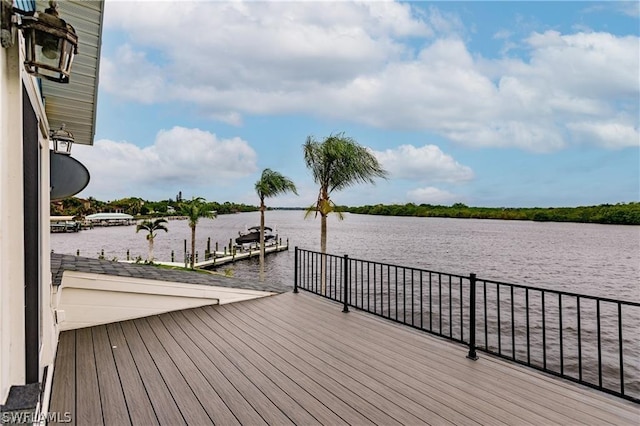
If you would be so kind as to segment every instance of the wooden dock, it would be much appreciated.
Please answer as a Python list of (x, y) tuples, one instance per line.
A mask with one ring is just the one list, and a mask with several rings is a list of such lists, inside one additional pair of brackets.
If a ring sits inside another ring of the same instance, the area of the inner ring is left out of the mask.
[(305, 293), (286, 293), (270, 297), (227, 305), (208, 306), (61, 333), (55, 365), (51, 412), (70, 412), (73, 424), (109, 425), (204, 424), (293, 424), (463, 425), (639, 424), (640, 406), (485, 354), (477, 362), (465, 358), (467, 348), (355, 310), (343, 314), (339, 304)]
[[(211, 252), (210, 258), (206, 260), (195, 263), (193, 268), (208, 269), (243, 260), (259, 257), (260, 253), (259, 248), (252, 247), (242, 251), (234, 250), (230, 253), (226, 251)], [(265, 256), (270, 254), (288, 250), (288, 244), (274, 244), (265, 247)], [(159, 261), (155, 260), (154, 263), (163, 265), (181, 267), (185, 267), (185, 262), (173, 262)]]

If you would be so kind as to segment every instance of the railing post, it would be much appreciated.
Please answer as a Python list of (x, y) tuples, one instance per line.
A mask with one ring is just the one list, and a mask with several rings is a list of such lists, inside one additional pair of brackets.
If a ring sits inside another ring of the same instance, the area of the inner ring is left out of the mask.
[(467, 357), (468, 358), (474, 361), (478, 359), (476, 352), (476, 286), (476, 275), (473, 273), (471, 273), (469, 278), (470, 282), (470, 307), (469, 316), (470, 320), (469, 329), (470, 334), (469, 341), (469, 351)]
[(344, 257), (343, 280), (344, 295), (343, 296), (343, 312), (349, 312), (348, 304), (349, 286), (349, 257), (345, 253)]
[(294, 251), (294, 288), (293, 293), (298, 293), (298, 248), (299, 247), (295, 246)]

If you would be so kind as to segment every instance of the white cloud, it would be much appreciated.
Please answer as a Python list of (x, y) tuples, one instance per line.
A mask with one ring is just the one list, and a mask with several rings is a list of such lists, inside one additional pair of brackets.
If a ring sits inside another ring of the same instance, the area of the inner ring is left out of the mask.
[(474, 175), (472, 169), (462, 165), (456, 161), (450, 156), (442, 152), (439, 147), (432, 145), (427, 145), (417, 148), (411, 145), (402, 145), (396, 148), (374, 153), (384, 168), (391, 174), (392, 178), (399, 178), (423, 181), (432, 181), (455, 182), (467, 181), (473, 179)]
[(544, 81), (554, 91), (579, 97), (600, 98), (604, 101), (621, 96), (637, 96), (639, 91), (638, 73), (640, 66), (640, 60), (638, 53), (640, 46), (639, 38), (635, 36), (617, 37), (608, 33), (578, 33), (570, 35), (563, 35), (556, 31), (548, 31), (544, 33), (534, 33), (526, 40), (532, 49), (530, 65), (516, 69), (508, 69), (531, 83)]
[(163, 97), (165, 83), (162, 69), (148, 61), (144, 52), (134, 50), (131, 45), (126, 44), (117, 48), (116, 59), (106, 58), (101, 59), (100, 84), (108, 91), (126, 99), (148, 104), (161, 101)]
[(505, 29), (501, 29), (494, 33), (492, 37), (494, 39), (500, 40), (504, 40), (508, 39), (513, 35), (511, 31)]
[(425, 187), (408, 191), (407, 198), (412, 202), (419, 204), (450, 204), (460, 199), (460, 197), (450, 192), (433, 187)]
[(640, 17), (640, 4), (636, 1), (619, 1), (615, 3), (615, 4), (620, 12), (626, 15), (631, 17), (636, 18)]
[(92, 179), (85, 191), (99, 198), (105, 195), (109, 197), (113, 194), (130, 194), (133, 189), (140, 191), (141, 195), (168, 188), (218, 186), (223, 185), (231, 180), (248, 176), (257, 170), (257, 155), (247, 142), (239, 138), (220, 139), (214, 134), (197, 129), (175, 127), (169, 130), (160, 130), (152, 146), (141, 148), (131, 143), (106, 140), (97, 140), (93, 147), (75, 146), (73, 155), (89, 169)]
[[(639, 60), (640, 39), (636, 36), (620, 37), (604, 32), (564, 34), (554, 31), (535, 33), (517, 43), (525, 47), (526, 57), (490, 59), (471, 52), (459, 34), (465, 32), (460, 21), (433, 8), (417, 11), (410, 3), (374, 2), (316, 2), (237, 2), (222, 2), (158, 2), (149, 7), (132, 2), (108, 3), (106, 18), (107, 27), (127, 31), (130, 41), (113, 57), (104, 58), (101, 79), (107, 91), (142, 102), (180, 102), (198, 106), (204, 115), (234, 125), (242, 125), (244, 115), (304, 114), (352, 121), (382, 128), (431, 131), (462, 145), (477, 147), (515, 147), (540, 153), (558, 150), (573, 142), (572, 131), (565, 123), (600, 121), (638, 128)], [(612, 132), (601, 132), (602, 137), (589, 139), (591, 143), (610, 148), (621, 144), (605, 138)], [(617, 121), (621, 115), (635, 117), (631, 124)], [(503, 40), (510, 35), (500, 30), (493, 37)], [(508, 40), (507, 53), (517, 40)]]
[(576, 139), (583, 140), (605, 146), (612, 149), (618, 149), (628, 147), (640, 147), (640, 134), (638, 128), (632, 125), (614, 121), (603, 122), (603, 120), (598, 122), (588, 122), (568, 123), (568, 126), (575, 134)]

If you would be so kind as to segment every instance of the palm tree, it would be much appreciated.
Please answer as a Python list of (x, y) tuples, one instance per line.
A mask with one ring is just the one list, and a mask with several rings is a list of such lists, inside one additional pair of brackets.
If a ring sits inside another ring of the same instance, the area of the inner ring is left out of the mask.
[[(315, 204), (310, 206), (305, 217), (309, 216), (313, 212), (321, 215), (321, 228), (320, 245), (321, 253), (326, 254), (327, 230), (327, 217), (330, 212), (337, 212), (341, 219), (341, 214), (336, 209), (336, 205), (331, 201), (330, 196), (333, 191), (344, 189), (359, 183), (375, 183), (374, 178), (378, 177), (387, 178), (387, 172), (382, 168), (374, 155), (369, 149), (358, 144), (355, 140), (341, 133), (336, 135), (330, 135), (320, 142), (309, 136), (303, 146), (306, 166), (311, 170), (314, 181), (320, 186), (317, 200)], [(321, 267), (321, 293), (325, 293), (326, 274), (326, 257), (323, 255)]]
[(193, 270), (195, 259), (195, 248), (196, 226), (200, 218), (215, 218), (215, 212), (211, 211), (208, 209), (204, 199), (200, 197), (194, 197), (192, 200), (180, 203), (179, 207), (179, 211), (182, 216), (186, 216), (189, 222), (189, 226), (192, 232), (191, 243), (191, 253), (190, 266)]
[(153, 261), (153, 252), (154, 240), (156, 236), (157, 231), (164, 230), (162, 231), (168, 232), (167, 227), (163, 224), (167, 223), (167, 220), (161, 218), (153, 221), (149, 220), (146, 220), (136, 226), (136, 232), (137, 234), (140, 230), (144, 230), (148, 232), (146, 237), (149, 243), (149, 250), (147, 262), (152, 263)]
[(264, 214), (266, 207), (264, 202), (265, 198), (273, 197), (280, 194), (284, 194), (291, 191), (297, 195), (297, 190), (294, 183), (288, 178), (277, 172), (268, 168), (263, 171), (260, 179), (255, 183), (255, 189), (260, 199), (260, 210), (261, 214), (260, 225), (260, 273), (259, 277), (260, 281), (264, 281), (264, 260), (265, 252), (264, 229), (265, 225)]

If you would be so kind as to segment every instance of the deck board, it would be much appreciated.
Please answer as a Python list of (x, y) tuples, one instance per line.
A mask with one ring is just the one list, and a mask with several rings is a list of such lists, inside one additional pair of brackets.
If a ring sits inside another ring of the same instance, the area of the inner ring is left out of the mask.
[(103, 410), (103, 416), (105, 424), (110, 425), (114, 424), (123, 425), (131, 424), (127, 407), (125, 400), (120, 377), (113, 358), (112, 347), (107, 334), (106, 326), (102, 325), (92, 329), (97, 374), (100, 391), (101, 405), (105, 407), (110, 407), (109, 410)]
[[(213, 422), (204, 408), (200, 400), (191, 387), (176, 365), (176, 360), (173, 360), (165, 350), (145, 318), (135, 321), (135, 325), (143, 341), (160, 372), (175, 401), (188, 425), (196, 424), (201, 425), (212, 424)], [(200, 395), (200, 398), (205, 398), (205, 395)]]
[(208, 382), (199, 368), (177, 343), (158, 317), (154, 316), (147, 319), (149, 325), (153, 330), (161, 344), (171, 358), (182, 375), (198, 399), (211, 420), (216, 424), (232, 425), (239, 424), (237, 419), (217, 393), (215, 388)]
[[(292, 385), (296, 382), (312, 386), (313, 394), (309, 392), (290, 392), (307, 409), (312, 410), (311, 414), (323, 423), (334, 423), (341, 419), (327, 407), (332, 403), (336, 404), (336, 400), (323, 404), (318, 402), (318, 393), (327, 390), (313, 385), (314, 381), (304, 374), (302, 370), (294, 368), (296, 363), (285, 364), (277, 362), (278, 355), (274, 352), (268, 355), (269, 363), (263, 357), (265, 346), (260, 347), (258, 342), (247, 333), (252, 331), (237, 326), (225, 315), (215, 315), (218, 309), (214, 312), (209, 309), (203, 309), (218, 325), (213, 326), (226, 329), (231, 337), (237, 335), (243, 336), (242, 341), (234, 337), (234, 344), (239, 345), (248, 361), (260, 366), (264, 371), (268, 371), (275, 382), (283, 383), (286, 388), (296, 390)], [(368, 420), (363, 416), (353, 416), (351, 422), (360, 422)], [(288, 380), (279, 380), (285, 373)], [(386, 417), (384, 420), (393, 422), (393, 419)], [(333, 395), (337, 393), (328, 392)]]
[[(288, 358), (288, 362), (296, 363), (296, 358), (309, 361), (316, 359), (316, 364), (328, 366), (336, 369), (339, 373), (372, 387), (372, 391), (382, 392), (392, 402), (413, 413), (417, 418), (430, 423), (445, 423), (450, 422), (458, 424), (462, 423), (469, 424), (476, 423), (471, 418), (463, 416), (443, 403), (436, 400), (438, 395), (421, 392), (410, 386), (406, 382), (402, 382), (392, 375), (383, 373), (364, 362), (365, 358), (355, 358), (337, 348), (324, 344), (318, 334), (311, 334), (312, 338), (298, 337), (295, 328), (291, 335), (277, 337), (273, 334), (267, 334), (275, 342), (281, 342), (285, 346), (291, 346), (287, 341), (293, 340), (299, 349)], [(273, 323), (273, 327), (280, 327), (277, 317), (266, 316), (258, 323), (267, 324)], [(286, 326), (282, 328), (286, 332)], [(254, 319), (259, 319), (257, 315)], [(265, 309), (263, 313), (269, 310)]]
[(132, 424), (157, 425), (159, 424), (150, 399), (144, 385), (138, 369), (129, 348), (120, 324), (116, 323), (107, 325), (107, 329), (109, 340), (112, 346), (114, 360), (119, 376), (122, 388), (124, 398), (127, 403), (128, 411)]
[(240, 370), (222, 353), (216, 348), (208, 338), (210, 335), (206, 330), (204, 325), (195, 315), (192, 311), (181, 311), (172, 313), (171, 315), (181, 327), (185, 333), (192, 337), (193, 341), (197, 347), (205, 353), (212, 363), (215, 363), (220, 371), (228, 381), (232, 383), (236, 389), (248, 403), (252, 406), (265, 422), (272, 424), (285, 424), (291, 422), (268, 397), (260, 391), (260, 390), (244, 372)]
[[(485, 403), (476, 404), (475, 401), (460, 401), (460, 406), (475, 405), (472, 415), (462, 410), (453, 410), (444, 404), (449, 404), (456, 395), (443, 392), (443, 387), (448, 387), (447, 383), (433, 383), (433, 378), (439, 376), (436, 371), (428, 371), (430, 386), (425, 386), (424, 382), (417, 380), (414, 376), (425, 359), (414, 362), (405, 359), (399, 367), (393, 362), (385, 365), (379, 361), (381, 351), (385, 350), (383, 346), (363, 347), (368, 354), (366, 358), (360, 359), (354, 358), (345, 348), (352, 344), (358, 346), (362, 344), (360, 336), (354, 334), (347, 328), (331, 330), (331, 337), (329, 341), (323, 339), (321, 333), (313, 326), (320, 321), (305, 322), (309, 319), (302, 319), (295, 325), (301, 328), (291, 327), (287, 324), (277, 324), (278, 328), (286, 331), (289, 326), (289, 332), (294, 335), (297, 342), (306, 342), (305, 346), (309, 354), (317, 353), (321, 348), (325, 348), (324, 357), (331, 359), (331, 365), (339, 368), (344, 374), (365, 379), (369, 377), (368, 383), (381, 384), (400, 395), (410, 397), (410, 401), (414, 403), (413, 410), (425, 403), (424, 409), (433, 413), (428, 417), (422, 417), (433, 419), (434, 414), (447, 410), (447, 418), (457, 424), (461, 423), (490, 422), (500, 425), (499, 419), (485, 414), (481, 411), (487, 407)], [(277, 317), (269, 316), (263, 324), (280, 321)], [(394, 395), (383, 388), (388, 397)], [(402, 371), (408, 370), (409, 374)], [(265, 312), (271, 311), (265, 308)]]
[[(374, 349), (380, 340), (391, 345), (390, 363), (394, 364), (400, 347), (405, 357), (412, 358), (421, 364), (420, 369), (428, 368), (425, 359), (436, 361), (431, 354), (435, 354), (439, 358), (445, 357), (447, 361), (438, 367), (444, 382), (457, 381), (465, 392), (472, 392), (476, 386), (484, 393), (495, 393), (501, 405), (508, 401), (513, 403), (518, 411), (522, 411), (520, 404), (523, 398), (528, 401), (530, 409), (543, 416), (547, 415), (550, 411), (555, 411), (552, 417), (557, 420), (564, 418), (568, 422), (578, 419), (587, 423), (594, 418), (613, 423), (618, 420), (621, 412), (625, 417), (626, 410), (620, 411), (616, 409), (622, 401), (614, 397), (602, 399), (589, 398), (589, 393), (576, 393), (577, 385), (542, 374), (532, 376), (529, 369), (517, 367), (482, 353), (482, 364), (490, 368), (473, 369), (456, 379), (457, 373), (470, 361), (451, 351), (443, 351), (444, 345), (431, 345), (420, 347), (413, 345), (406, 345), (404, 340), (380, 331), (374, 317), (373, 322), (369, 321), (369, 315), (358, 313), (368, 327), (356, 325), (351, 335), (364, 336), (369, 335), (372, 346), (361, 342), (359, 347)], [(305, 315), (304, 320), (319, 321), (324, 317), (314, 311)], [(399, 328), (399, 333), (422, 333), (397, 324), (389, 324)], [(325, 303), (322, 308), (325, 314), (331, 314), (332, 306)], [(574, 407), (575, 400), (588, 403), (578, 408)], [(456, 347), (466, 354), (466, 349), (448, 342), (443, 343)], [(628, 421), (633, 422), (638, 421), (637, 416), (626, 416)], [(538, 387), (544, 388), (543, 392), (530, 390)], [(531, 418), (529, 413), (526, 418), (535, 419), (539, 414)], [(345, 344), (351, 344), (348, 340)]]
[(77, 389), (76, 394), (76, 423), (80, 425), (85, 424), (98, 425), (103, 423), (102, 407), (96, 369), (92, 330), (88, 328), (76, 330), (76, 385)]
[[(459, 412), (476, 421), (483, 423), (501, 421), (507, 424), (547, 423), (549, 419), (538, 414), (533, 408), (529, 409), (511, 400), (510, 395), (511, 389), (506, 389), (494, 375), (476, 374), (473, 368), (469, 368), (474, 362), (465, 358), (466, 348), (452, 344), (452, 349), (457, 350), (459, 355), (444, 365), (433, 366), (440, 361), (427, 353), (415, 358), (411, 357), (404, 347), (388, 343), (375, 334), (375, 330), (367, 330), (353, 324), (349, 317), (350, 313), (345, 318), (344, 324), (332, 330), (331, 338), (323, 343), (337, 349), (346, 347), (355, 350), (362, 349), (371, 355), (366, 359), (367, 367), (386, 373), (387, 377), (398, 377), (401, 385), (411, 385), (416, 389), (432, 389), (429, 396), (444, 401), (454, 402), (461, 407)], [(308, 314), (298, 325), (310, 335), (320, 335), (322, 317)], [(461, 369), (466, 369), (470, 372), (457, 379), (456, 374)], [(401, 364), (396, 361), (402, 352), (405, 360)], [(490, 390), (500, 389), (500, 395), (494, 395)], [(300, 334), (298, 330), (292, 329), (291, 332)], [(496, 404), (500, 406), (500, 410), (495, 409)]]
[[(286, 400), (289, 404), (289, 409), (284, 413), (296, 423), (314, 424), (323, 423), (334, 423), (342, 420), (330, 410), (322, 404), (305, 404), (304, 401), (312, 396), (299, 384), (305, 381), (293, 371), (288, 371), (286, 375), (281, 368), (278, 368), (278, 362), (270, 362), (256, 351), (258, 349), (249, 343), (246, 338), (239, 339), (233, 335), (233, 331), (228, 330), (228, 328), (219, 327), (212, 322), (208, 322), (209, 326), (213, 325), (220, 332), (224, 333), (226, 343), (237, 345), (236, 354), (242, 357), (248, 362), (253, 364), (264, 374), (265, 378), (271, 381), (287, 394)], [(274, 401), (277, 405), (282, 406), (278, 401)], [(208, 321), (205, 317), (203, 321)]]
[(213, 341), (215, 345), (222, 352), (240, 369), (248, 373), (254, 382), (289, 419), (295, 424), (319, 424), (315, 418), (289, 394), (273, 380), (272, 376), (282, 374), (264, 363), (257, 357), (251, 357), (251, 348), (245, 347), (242, 341), (234, 336), (232, 332), (223, 328), (217, 323), (212, 321), (202, 309), (195, 310), (195, 312), (218, 338)]
[(225, 377), (216, 364), (211, 361), (207, 356), (192, 340), (193, 336), (188, 335), (180, 326), (170, 314), (162, 317), (163, 323), (178, 345), (184, 349), (191, 359), (201, 367), (201, 371), (203, 375), (216, 390), (216, 391), (227, 404), (232, 412), (236, 415), (237, 419), (241, 424), (262, 425), (266, 425), (265, 421), (254, 408), (242, 395), (234, 386), (232, 382)]
[(51, 411), (70, 412), (76, 424), (214, 424), (428, 424), (439, 425), (462, 424), (640, 424), (640, 406), (482, 353), (478, 362), (466, 359), (466, 347), (354, 310), (344, 314), (339, 304), (308, 294), (285, 293), (276, 296), (221, 306), (207, 306), (96, 327), (66, 332), (61, 335), (55, 366)]
[(124, 337), (142, 381), (159, 423), (163, 425), (184, 425), (186, 422), (175, 401), (161, 374), (143, 342), (132, 320), (113, 325), (115, 326), (120, 325)]
[[(389, 424), (398, 422), (402, 424), (425, 424), (423, 415), (428, 414), (423, 412), (418, 415), (411, 414), (411, 408), (406, 409), (399, 407), (398, 402), (401, 398), (396, 393), (388, 393), (383, 397), (376, 391), (387, 385), (366, 375), (362, 375), (357, 378), (336, 368), (335, 363), (324, 360), (329, 354), (316, 347), (309, 351), (305, 351), (301, 346), (278, 335), (266, 327), (260, 327), (268, 321), (253, 321), (249, 324), (243, 323), (243, 314), (234, 317), (234, 308), (228, 306), (215, 311), (220, 311), (220, 324), (249, 337), (243, 340), (254, 347), (258, 345), (274, 354), (281, 354), (286, 362), (289, 370), (293, 367), (297, 368), (300, 374), (306, 373), (310, 375), (312, 380), (319, 380), (324, 376), (332, 378), (334, 382), (344, 388), (334, 394), (343, 397), (343, 401), (348, 402), (362, 410), (362, 414), (377, 423)], [(210, 315), (214, 314), (211, 309), (207, 311)], [(221, 322), (226, 318), (226, 323)]]
[(68, 424), (74, 426), (76, 418), (75, 412), (76, 392), (75, 379), (76, 365), (75, 332), (71, 332), (60, 335), (57, 352), (57, 359), (54, 372), (52, 391), (52, 396), (50, 404), (50, 411), (60, 413), (68, 412), (70, 416)]

